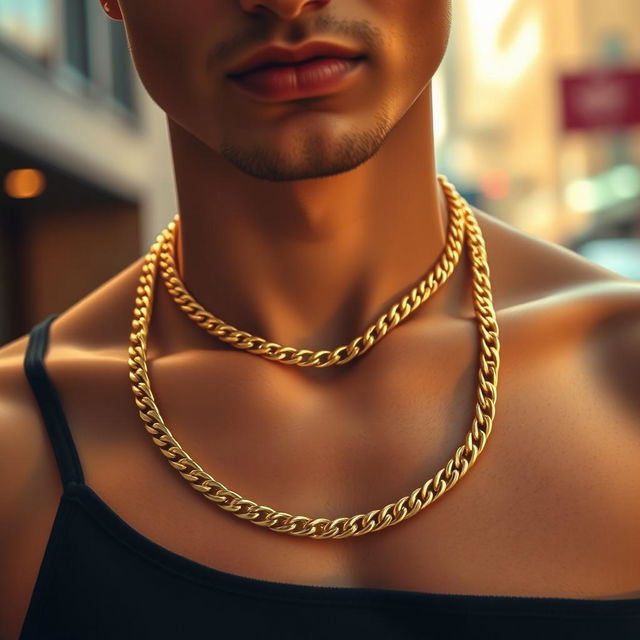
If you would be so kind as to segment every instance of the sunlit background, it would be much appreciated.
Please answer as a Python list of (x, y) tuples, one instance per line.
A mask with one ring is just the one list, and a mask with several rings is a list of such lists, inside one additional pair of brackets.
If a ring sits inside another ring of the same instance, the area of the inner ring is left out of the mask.
[[(433, 84), (438, 167), (471, 203), (521, 229), (570, 248), (622, 275), (640, 279), (640, 0), (453, 0), (454, 24), (448, 52)], [(106, 18), (97, 0), (0, 0), (0, 344), (24, 333), (47, 314), (64, 310), (146, 251), (177, 209), (164, 115), (147, 96), (132, 67), (122, 24)]]

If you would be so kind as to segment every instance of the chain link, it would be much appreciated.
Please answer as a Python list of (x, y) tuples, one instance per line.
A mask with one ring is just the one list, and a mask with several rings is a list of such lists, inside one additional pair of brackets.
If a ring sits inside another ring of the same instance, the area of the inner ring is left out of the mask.
[(363, 335), (355, 338), (347, 345), (341, 345), (331, 351), (325, 350), (315, 351), (284, 346), (238, 329), (204, 309), (193, 297), (180, 277), (175, 261), (175, 243), (176, 227), (180, 224), (178, 213), (163, 232), (160, 253), (160, 270), (167, 290), (178, 306), (200, 327), (216, 338), (246, 352), (286, 365), (323, 368), (335, 365), (343, 365), (364, 354), (429, 299), (447, 280), (457, 266), (463, 247), (465, 228), (464, 207), (459, 201), (451, 206), (445, 245), (436, 263), (426, 276), (373, 324), (367, 328)]
[(158, 235), (145, 260), (136, 293), (128, 360), (134, 400), (145, 428), (168, 461), (193, 488), (222, 509), (251, 523), (274, 532), (316, 539), (337, 539), (368, 534), (397, 524), (414, 516), (449, 490), (467, 473), (483, 450), (491, 432), (495, 411), (499, 362), (499, 332), (492, 300), (489, 269), (483, 237), (471, 208), (444, 176), (437, 177), (444, 189), (452, 213), (458, 210), (463, 213), (467, 246), (472, 268), (474, 309), (479, 331), (479, 359), (477, 397), (473, 421), (463, 443), (441, 469), (421, 486), (395, 502), (363, 514), (333, 519), (294, 515), (261, 505), (234, 492), (203, 470), (183, 449), (163, 420), (151, 390), (146, 357), (148, 335), (158, 263), (168, 237), (166, 230)]

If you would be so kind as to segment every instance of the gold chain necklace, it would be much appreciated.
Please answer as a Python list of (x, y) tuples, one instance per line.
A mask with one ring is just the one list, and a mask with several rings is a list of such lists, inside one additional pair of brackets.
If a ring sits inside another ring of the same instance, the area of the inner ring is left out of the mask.
[(253, 524), (275, 532), (317, 539), (337, 539), (368, 534), (397, 524), (415, 515), (448, 491), (467, 473), (483, 450), (491, 432), (495, 409), (499, 363), (499, 332), (492, 300), (489, 269), (483, 237), (472, 210), (443, 175), (439, 177), (451, 208), (460, 207), (464, 212), (467, 246), (472, 267), (473, 299), (479, 334), (479, 361), (477, 399), (472, 425), (462, 445), (438, 472), (410, 494), (392, 503), (364, 514), (333, 519), (296, 516), (260, 505), (232, 491), (203, 470), (183, 449), (164, 422), (151, 390), (146, 357), (148, 335), (158, 261), (166, 237), (164, 233), (159, 234), (146, 257), (136, 294), (128, 359), (134, 399), (145, 428), (168, 461), (193, 488), (222, 509)]
[(314, 351), (283, 346), (279, 344), (237, 329), (203, 308), (191, 295), (180, 277), (175, 261), (175, 231), (179, 221), (178, 213), (162, 234), (164, 239), (160, 250), (160, 264), (163, 280), (170, 294), (178, 306), (200, 327), (204, 329), (211, 335), (237, 348), (282, 364), (322, 368), (334, 365), (343, 365), (362, 355), (429, 299), (450, 276), (458, 263), (462, 250), (465, 230), (464, 207), (453, 202), (450, 213), (445, 245), (434, 267), (410, 292), (378, 318), (377, 322), (368, 327), (362, 336), (358, 336), (347, 345), (340, 346), (331, 351), (326, 350)]

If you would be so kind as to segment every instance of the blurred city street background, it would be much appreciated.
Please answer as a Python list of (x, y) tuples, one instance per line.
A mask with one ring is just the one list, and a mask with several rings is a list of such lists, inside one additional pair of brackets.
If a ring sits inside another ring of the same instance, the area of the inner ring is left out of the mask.
[[(563, 245), (624, 276), (640, 279), (640, 0), (453, 0), (453, 26), (448, 52), (433, 82), (437, 166), (472, 204), (529, 233)], [(144, 91), (131, 64), (123, 25), (105, 17), (97, 0), (0, 0), (0, 345), (22, 334), (50, 313), (61, 312), (142, 254), (177, 211), (165, 117)]]

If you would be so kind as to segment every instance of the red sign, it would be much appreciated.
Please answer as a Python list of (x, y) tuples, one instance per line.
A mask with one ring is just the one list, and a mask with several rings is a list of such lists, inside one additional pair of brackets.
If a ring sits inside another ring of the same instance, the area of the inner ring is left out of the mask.
[(640, 69), (625, 67), (604, 67), (579, 73), (563, 75), (560, 79), (563, 116), (563, 129), (568, 130), (613, 129), (624, 129), (640, 124)]

